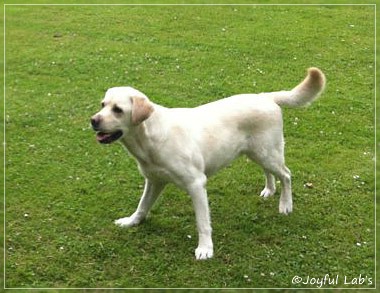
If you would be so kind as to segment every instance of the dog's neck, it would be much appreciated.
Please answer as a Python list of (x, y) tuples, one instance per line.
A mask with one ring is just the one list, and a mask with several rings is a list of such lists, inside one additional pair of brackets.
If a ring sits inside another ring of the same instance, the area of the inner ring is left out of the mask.
[(139, 162), (143, 164), (149, 161), (149, 152), (146, 145), (147, 138), (146, 127), (145, 122), (143, 122), (138, 125), (134, 127), (130, 130), (131, 131), (119, 140), (122, 144), (128, 151), (132, 156), (136, 158)]
[(157, 125), (162, 123), (159, 118), (158, 111), (162, 111), (167, 108), (155, 105), (154, 110), (151, 116), (146, 120), (130, 129), (130, 132), (120, 139), (120, 141), (128, 151), (131, 155), (135, 157), (141, 165), (148, 163), (153, 163), (154, 159), (153, 158), (155, 153), (159, 150), (157, 149), (159, 142), (164, 136), (162, 132), (158, 133), (155, 131), (158, 129), (163, 129)]

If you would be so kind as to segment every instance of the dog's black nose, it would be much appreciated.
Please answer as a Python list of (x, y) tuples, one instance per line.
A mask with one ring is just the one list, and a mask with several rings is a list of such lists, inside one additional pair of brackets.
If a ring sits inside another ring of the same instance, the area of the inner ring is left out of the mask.
[(95, 129), (96, 131), (96, 128), (97, 130), (100, 124), (100, 117), (98, 116), (93, 116), (91, 119), (91, 124), (94, 130)]

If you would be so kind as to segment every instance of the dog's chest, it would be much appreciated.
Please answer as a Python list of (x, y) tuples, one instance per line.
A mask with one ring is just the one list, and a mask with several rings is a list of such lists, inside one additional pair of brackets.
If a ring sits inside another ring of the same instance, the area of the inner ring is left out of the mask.
[(162, 181), (173, 182), (173, 177), (171, 173), (165, 168), (156, 164), (149, 162), (150, 163), (142, 162), (138, 161), (138, 166), (139, 170), (145, 178), (148, 178), (152, 180)]

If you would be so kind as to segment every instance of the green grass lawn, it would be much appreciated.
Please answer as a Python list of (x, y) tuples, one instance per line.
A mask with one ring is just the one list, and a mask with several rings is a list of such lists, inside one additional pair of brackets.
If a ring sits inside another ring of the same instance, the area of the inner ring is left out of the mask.
[[(32, 288), (122, 288), (282, 288), (317, 287), (317, 284), (291, 284), (294, 276), (318, 278), (339, 276), (338, 284), (325, 284), (321, 287), (358, 288), (375, 287), (374, 163), (374, 6), (6, 6), (6, 107), (5, 111), (6, 135), (6, 230), (5, 287)], [(291, 88), (301, 81), (309, 66), (317, 66), (325, 72), (328, 84), (322, 98), (306, 109), (284, 109), (287, 164), (293, 173), (294, 212), (288, 216), (278, 214), (278, 195), (265, 201), (258, 196), (264, 185), (264, 178), (259, 167), (242, 158), (209, 180), (208, 188), (214, 234), (215, 257), (208, 261), (195, 261), (193, 252), (197, 244), (195, 221), (190, 198), (172, 185), (166, 190), (143, 225), (128, 230), (115, 227), (112, 220), (132, 214), (142, 193), (143, 180), (132, 160), (119, 144), (98, 145), (88, 120), (99, 108), (99, 103), (107, 88), (120, 85), (130, 85), (144, 92), (155, 102), (170, 107), (191, 107), (238, 93), (271, 91)], [(359, 277), (367, 279), (363, 284), (353, 284)], [(313, 188), (306, 188), (305, 183), (312, 183)]]

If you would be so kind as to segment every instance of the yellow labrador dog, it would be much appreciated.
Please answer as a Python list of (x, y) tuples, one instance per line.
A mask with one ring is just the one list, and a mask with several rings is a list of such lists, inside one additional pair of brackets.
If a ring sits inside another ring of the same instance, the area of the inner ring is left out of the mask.
[(139, 169), (145, 178), (145, 187), (136, 211), (130, 216), (116, 220), (114, 224), (124, 227), (131, 227), (142, 222), (167, 183), (173, 183), (187, 192), (192, 197), (199, 237), (199, 242), (195, 252), (196, 259), (207, 259), (213, 256), (212, 232), (206, 188), (207, 178), (229, 164), (232, 160), (241, 155), (245, 155), (263, 168), (266, 176), (266, 184), (260, 195), (267, 198), (275, 193), (275, 177), (280, 179), (282, 192), (279, 201), (279, 212), (285, 214), (292, 212), (291, 174), (285, 163), (282, 112), (280, 106), (296, 107), (308, 105), (322, 93), (325, 85), (325, 75), (317, 68), (309, 68), (307, 77), (297, 86), (291, 90), (256, 94), (242, 94), (233, 96), (193, 108), (167, 108), (153, 103), (142, 92), (130, 87), (116, 87), (108, 89), (101, 104), (103, 108), (91, 118), (92, 127), (97, 132), (96, 137), (100, 143), (107, 144), (119, 140), (137, 161)]

